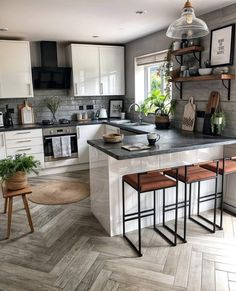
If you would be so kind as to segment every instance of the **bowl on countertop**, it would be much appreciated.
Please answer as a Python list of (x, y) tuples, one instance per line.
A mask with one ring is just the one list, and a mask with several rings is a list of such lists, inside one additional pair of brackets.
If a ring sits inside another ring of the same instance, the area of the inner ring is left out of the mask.
[(204, 76), (213, 74), (212, 73), (212, 68), (199, 68), (198, 71), (199, 75)]
[(114, 133), (110, 133), (108, 134), (104, 134), (103, 137), (104, 142), (109, 143), (118, 143), (123, 141), (124, 135), (122, 134)]

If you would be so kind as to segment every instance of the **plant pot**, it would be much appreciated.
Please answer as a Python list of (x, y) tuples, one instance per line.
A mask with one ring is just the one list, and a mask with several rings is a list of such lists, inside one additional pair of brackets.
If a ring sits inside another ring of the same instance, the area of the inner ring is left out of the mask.
[(170, 123), (169, 116), (165, 115), (161, 116), (163, 115), (156, 115), (155, 117), (155, 121), (156, 129), (168, 129), (170, 127)]
[(9, 190), (19, 190), (24, 188), (28, 186), (28, 181), (26, 172), (18, 171), (10, 178), (5, 181), (6, 188)]
[(223, 117), (214, 117), (213, 124), (216, 125), (221, 125), (223, 122)]

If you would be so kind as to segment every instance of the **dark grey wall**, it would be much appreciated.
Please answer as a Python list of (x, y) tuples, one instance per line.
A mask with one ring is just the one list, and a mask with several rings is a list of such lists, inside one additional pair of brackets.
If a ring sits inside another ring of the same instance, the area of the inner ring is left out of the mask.
[[(198, 82), (184, 83), (183, 98), (181, 101), (178, 93), (174, 88), (172, 97), (178, 101), (175, 116), (175, 123), (178, 127), (181, 125), (183, 110), (185, 104), (189, 97), (193, 96), (198, 109), (201, 110), (205, 110), (207, 101), (212, 90), (221, 92), (221, 101), (222, 107), (226, 114), (227, 125), (225, 130), (225, 134), (236, 136), (236, 82), (234, 79), (232, 83), (231, 102), (227, 101), (227, 95), (222, 83), (218, 81), (206, 82)], [(134, 58), (138, 56), (166, 49), (168, 49), (172, 41), (165, 35), (166, 30), (161, 31), (126, 44), (126, 79), (127, 105), (134, 101)], [(236, 22), (236, 4), (234, 4), (229, 6), (202, 16), (200, 17), (206, 21), (210, 30), (219, 27)], [(201, 43), (205, 50), (202, 55), (202, 61), (209, 59), (209, 55), (210, 35), (201, 39)], [(230, 68), (232, 73), (235, 73), (236, 46), (235, 51), (234, 65)]]

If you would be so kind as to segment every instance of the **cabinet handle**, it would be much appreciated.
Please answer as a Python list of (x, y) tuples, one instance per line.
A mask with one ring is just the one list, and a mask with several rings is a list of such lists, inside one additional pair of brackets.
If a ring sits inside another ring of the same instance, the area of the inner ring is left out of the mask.
[(19, 132), (15, 133), (18, 135), (19, 134), (30, 134), (31, 132), (30, 131), (26, 132), (22, 131), (24, 132)]
[(31, 84), (29, 84), (31, 83), (27, 84), (28, 88), (28, 95), (32, 96), (30, 95), (32, 95)]
[(103, 83), (101, 83), (100, 86), (100, 94), (103, 94)]
[(22, 143), (31, 142), (33, 140), (20, 140), (22, 141), (17, 141), (17, 143)]
[(75, 83), (75, 92), (77, 96), (78, 94), (78, 85), (79, 84)]
[(33, 148), (25, 148), (21, 149), (18, 149), (17, 152), (28, 151), (32, 149)]
[(1, 142), (0, 146), (3, 147), (5, 147), (5, 142), (3, 134), (1, 136)]

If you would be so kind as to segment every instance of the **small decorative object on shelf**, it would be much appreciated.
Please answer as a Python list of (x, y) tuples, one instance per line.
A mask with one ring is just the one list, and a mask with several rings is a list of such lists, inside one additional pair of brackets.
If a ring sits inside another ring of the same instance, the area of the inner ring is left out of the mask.
[(56, 96), (53, 96), (45, 98), (45, 100), (44, 100), (47, 107), (51, 112), (53, 116), (52, 119), (53, 123), (55, 124), (57, 123), (56, 114), (57, 111), (60, 105), (60, 101), (58, 97)]
[(225, 121), (225, 115), (223, 111), (218, 111), (220, 112), (214, 112), (211, 117), (211, 121), (212, 131), (213, 135), (221, 135), (225, 127), (226, 122)]

